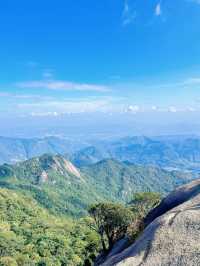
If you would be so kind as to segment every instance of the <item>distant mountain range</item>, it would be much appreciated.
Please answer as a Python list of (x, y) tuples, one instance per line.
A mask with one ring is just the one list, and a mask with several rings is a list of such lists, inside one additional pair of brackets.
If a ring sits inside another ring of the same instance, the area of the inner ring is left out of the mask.
[(67, 154), (65, 153), (71, 154), (81, 148), (88, 146), (89, 144), (78, 141), (74, 141), (70, 139), (65, 138), (53, 137), (26, 139), (14, 138), (0, 137), (0, 164), (5, 163), (14, 163), (25, 160), (48, 153), (51, 154)]
[(174, 189), (177, 185), (182, 184), (196, 177), (189, 173), (182, 173), (175, 171), (168, 171), (152, 166), (139, 166), (129, 163), (125, 163), (110, 159), (104, 160), (95, 164), (79, 168), (75, 167), (72, 163), (61, 156), (45, 154), (45, 155), (12, 165), (6, 164), (0, 166), (0, 188), (10, 189), (18, 192), (22, 192), (34, 198), (39, 204), (52, 212), (72, 216), (81, 216), (86, 213), (88, 205), (100, 201), (111, 200), (121, 202), (125, 202), (130, 200), (134, 192), (141, 191), (157, 191), (164, 194)]
[(117, 141), (96, 141), (92, 140), (87, 142), (77, 141), (65, 138), (52, 137), (48, 137), (41, 139), (16, 139), (0, 137), (0, 164), (5, 163), (9, 163), (13, 164), (17, 162), (25, 160), (48, 153), (54, 155), (58, 154), (63, 155), (78, 167), (90, 165), (105, 159), (115, 159), (124, 163), (124, 161), (139, 165), (150, 165), (157, 166), (171, 170), (172, 169), (195, 171), (200, 172), (200, 137), (194, 136), (178, 136), (146, 137), (129, 137), (121, 139)]
[(120, 161), (125, 161), (136, 164), (143, 165), (152, 165), (162, 167), (162, 168), (183, 170), (200, 171), (200, 138), (196, 137), (182, 136), (173, 136), (169, 137), (155, 137), (151, 138), (145, 137), (139, 137), (125, 138), (115, 142), (101, 143), (97, 143), (96, 146), (91, 146), (74, 153), (72, 156), (72, 160), (77, 166), (88, 165), (92, 163), (98, 162), (104, 158), (111, 158), (116, 159)]

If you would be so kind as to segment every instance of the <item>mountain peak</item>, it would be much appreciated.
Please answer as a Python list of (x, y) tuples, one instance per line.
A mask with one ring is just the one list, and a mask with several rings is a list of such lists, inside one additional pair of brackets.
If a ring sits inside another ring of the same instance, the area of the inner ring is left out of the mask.
[(38, 156), (38, 160), (41, 164), (45, 170), (52, 169), (56, 171), (62, 172), (65, 170), (69, 173), (80, 178), (81, 176), (79, 170), (69, 161), (63, 157), (59, 155), (58, 155), (45, 154), (39, 157)]

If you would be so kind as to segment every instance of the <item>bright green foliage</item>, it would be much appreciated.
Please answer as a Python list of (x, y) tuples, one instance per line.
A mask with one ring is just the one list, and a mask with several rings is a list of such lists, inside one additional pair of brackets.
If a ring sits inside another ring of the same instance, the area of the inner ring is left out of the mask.
[[(81, 217), (87, 215), (87, 209), (89, 205), (104, 201), (115, 201), (125, 203), (131, 200), (134, 192), (141, 191), (157, 191), (160, 193), (165, 193), (172, 190), (178, 183), (184, 182), (183, 178), (177, 174), (166, 171), (155, 167), (143, 166), (138, 166), (113, 160), (104, 160), (96, 164), (81, 168), (77, 170), (72, 164), (63, 157), (58, 155), (54, 156), (46, 154), (15, 165), (10, 165), (6, 164), (0, 167), (0, 187), (11, 189), (25, 193), (29, 196), (31, 195), (40, 205), (46, 208), (54, 214), (61, 214), (66, 216)], [(75, 172), (70, 169), (75, 168)]]
[(161, 196), (159, 193), (149, 192), (142, 192), (138, 193), (135, 193), (132, 200), (128, 205), (132, 211), (134, 216), (133, 222), (132, 223), (128, 230), (128, 233), (132, 241), (136, 241), (135, 240), (138, 236), (144, 229), (144, 219), (149, 212), (159, 204), (161, 200)]
[[(104, 252), (105, 252), (109, 251), (118, 240), (124, 237), (127, 231), (128, 227), (131, 223), (133, 219), (133, 214), (129, 209), (124, 206), (120, 204), (110, 203), (100, 203), (90, 207), (89, 212), (90, 214), (94, 219), (96, 225), (97, 231), (100, 235), (101, 237), (102, 245)], [(108, 243), (108, 247), (107, 248), (106, 243)]]
[(0, 265), (7, 266), (15, 266), (36, 265), (40, 266), (44, 265), (63, 266), (79, 266), (84, 265), (85, 260), (90, 265), (97, 254), (100, 244), (98, 234), (87, 226), (87, 221), (83, 220), (79, 222), (64, 218), (60, 218), (49, 214), (46, 210), (38, 206), (37, 202), (21, 194), (5, 189), (0, 189)]
[(124, 203), (129, 201), (132, 199), (132, 195), (137, 192), (148, 192), (152, 191), (162, 193), (160, 194), (165, 194), (174, 189), (177, 185), (188, 181), (187, 174), (183, 174), (172, 172), (170, 172), (160, 168), (151, 166), (143, 166), (120, 162), (115, 160), (108, 159), (86, 167), (82, 167), (81, 170), (88, 177), (89, 181), (88, 183), (98, 192), (98, 194), (103, 196), (103, 198), (109, 201), (120, 201)]
[(150, 210), (154, 208), (159, 204), (161, 200), (161, 196), (159, 193), (151, 192), (141, 192), (139, 193), (134, 193), (132, 201), (128, 204), (131, 205), (132, 212), (133, 211), (142, 218), (143, 218), (147, 215)]
[(18, 266), (17, 261), (11, 257), (4, 257), (0, 258), (0, 266)]
[[(45, 155), (14, 165), (6, 164), (0, 167), (0, 266), (36, 266), (90, 266), (102, 247), (106, 252), (111, 249), (115, 242), (122, 238), (127, 234), (132, 235), (134, 239), (142, 229), (141, 225), (144, 217), (150, 209), (157, 205), (161, 197), (155, 193), (140, 193), (134, 194), (133, 199), (128, 207), (118, 203), (97, 203), (107, 200), (125, 203), (136, 191), (157, 191), (165, 192), (176, 185), (176, 178), (168, 172), (157, 168), (136, 166), (111, 160), (105, 160), (97, 164), (83, 168), (79, 171), (68, 161), (60, 156)], [(86, 217), (88, 208), (90, 204), (94, 205), (88, 210), (92, 217)], [(78, 220), (72, 220), (72, 218), (85, 217)]]
[(27, 161), (13, 165), (4, 165), (0, 167), (0, 187), (7, 188), (26, 193), (27, 195), (31, 195), (38, 203), (49, 210), (53, 213), (76, 217), (87, 215), (87, 206), (100, 199), (96, 192), (88, 184), (87, 180), (75, 173), (69, 171), (72, 164), (60, 156), (52, 156), (47, 154), (40, 157), (37, 157)]

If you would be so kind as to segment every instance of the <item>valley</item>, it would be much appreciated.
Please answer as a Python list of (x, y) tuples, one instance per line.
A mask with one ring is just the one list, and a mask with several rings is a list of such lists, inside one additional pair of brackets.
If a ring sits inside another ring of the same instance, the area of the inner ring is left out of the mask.
[[(132, 234), (128, 236), (132, 242), (141, 229), (136, 222), (142, 220), (151, 208), (169, 193), (178, 187), (199, 178), (198, 169), (198, 150), (189, 152), (195, 144), (198, 149), (197, 140), (191, 140), (187, 138), (181, 141), (174, 138), (167, 140), (154, 140), (142, 137), (135, 137), (108, 143), (103, 141), (95, 142), (95, 146), (90, 146), (79, 149), (71, 146), (61, 139), (52, 138), (35, 141), (26, 139), (26, 152), (21, 158), (22, 146), (22, 140), (8, 140), (3, 145), (1, 157), (4, 163), (0, 164), (0, 255), (0, 264), (4, 266), (31, 265), (43, 265), (92, 266), (98, 255), (102, 253), (102, 240), (91, 215), (92, 206), (106, 206), (109, 215), (115, 220), (115, 215), (120, 215), (119, 210), (124, 212), (123, 217), (130, 215), (132, 222)], [(142, 205), (134, 205), (134, 198), (138, 198), (138, 202), (142, 201)], [(11, 156), (13, 149), (17, 163)], [(113, 216), (112, 211), (117, 213)], [(126, 235), (122, 235), (126, 240)], [(105, 240), (104, 245), (108, 245)], [(102, 257), (102, 262), (106, 258)]]
[(87, 209), (90, 204), (101, 201), (114, 201), (127, 203), (135, 192), (150, 191), (158, 192), (164, 195), (179, 185), (198, 177), (194, 174), (189, 173), (183, 173), (176, 171), (167, 171), (155, 166), (140, 166), (129, 163), (108, 159), (103, 160), (97, 163), (84, 167), (78, 168), (65, 158), (59, 155), (52, 155), (46, 154), (14, 165), (5, 164), (0, 167), (0, 187), (21, 191), (33, 197), (39, 204), (55, 213), (71, 216), (80, 217), (87, 214)]

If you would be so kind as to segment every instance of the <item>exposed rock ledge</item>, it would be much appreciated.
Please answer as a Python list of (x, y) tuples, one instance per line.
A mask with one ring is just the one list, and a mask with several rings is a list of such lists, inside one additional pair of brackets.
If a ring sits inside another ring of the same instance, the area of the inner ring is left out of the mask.
[(200, 265), (200, 179), (199, 179), (177, 189), (161, 202), (161, 204), (148, 215), (146, 222), (148, 225), (141, 236), (133, 245), (116, 255), (109, 257), (103, 266), (115, 266), (113, 265), (122, 266), (195, 266)]

